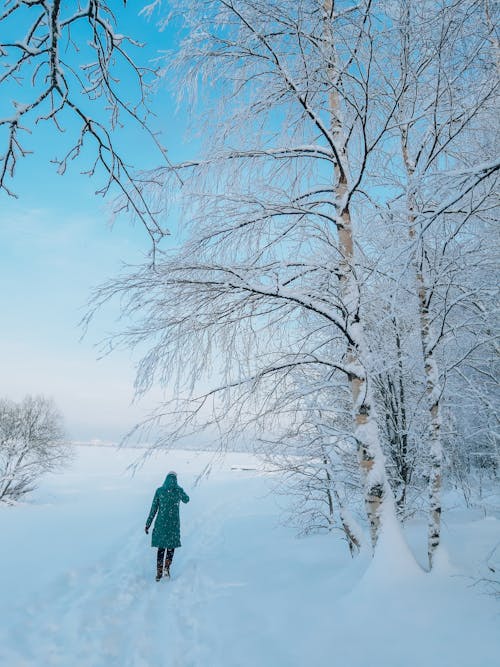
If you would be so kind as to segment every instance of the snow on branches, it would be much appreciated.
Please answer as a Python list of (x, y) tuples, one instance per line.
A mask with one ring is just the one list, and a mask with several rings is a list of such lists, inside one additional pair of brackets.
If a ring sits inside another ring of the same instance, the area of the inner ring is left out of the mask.
[[(157, 74), (154, 69), (138, 65), (135, 50), (141, 46), (137, 41), (116, 31), (116, 19), (110, 2), (91, 0), (81, 3), (56, 0), (7, 0), (0, 16), (0, 100), (0, 190), (15, 196), (9, 181), (14, 177), (18, 161), (31, 153), (28, 136), (37, 128), (50, 122), (68, 138), (68, 145), (62, 155), (54, 160), (59, 173), (64, 173), (72, 160), (82, 157), (89, 163), (83, 173), (103, 179), (97, 193), (104, 196), (111, 192), (122, 195), (120, 208), (129, 212), (142, 221), (150, 234), (153, 244), (164, 234), (143, 192), (144, 184), (137, 176), (120, 147), (117, 132), (128, 119), (146, 131), (166, 159), (166, 154), (155, 135), (148, 129), (147, 120), (149, 114), (148, 97)], [(125, 75), (127, 84), (122, 83)]]

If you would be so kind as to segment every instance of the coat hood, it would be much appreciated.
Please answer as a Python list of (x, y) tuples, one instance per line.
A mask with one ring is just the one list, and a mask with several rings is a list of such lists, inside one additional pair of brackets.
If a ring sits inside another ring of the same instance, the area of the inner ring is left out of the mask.
[(165, 480), (162, 487), (168, 490), (177, 487), (177, 477), (175, 473), (172, 472), (167, 475)]

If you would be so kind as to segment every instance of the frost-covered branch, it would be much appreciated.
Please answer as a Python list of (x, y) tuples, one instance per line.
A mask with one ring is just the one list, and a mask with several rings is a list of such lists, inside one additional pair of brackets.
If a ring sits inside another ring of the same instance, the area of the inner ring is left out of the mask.
[[(103, 179), (97, 193), (105, 196), (110, 192), (122, 195), (124, 208), (144, 223), (154, 244), (164, 233), (157, 221), (157, 216), (144, 195), (145, 183), (138, 179), (130, 162), (121, 149), (118, 132), (128, 120), (146, 132), (166, 160), (166, 154), (157, 137), (148, 127), (148, 96), (156, 76), (155, 70), (137, 64), (134, 50), (141, 46), (137, 41), (116, 31), (116, 17), (110, 4), (99, 0), (87, 0), (84, 4), (68, 3), (57, 0), (11, 0), (0, 18), (0, 86), (3, 102), (0, 108), (0, 177), (0, 190), (14, 196), (10, 181), (15, 175), (18, 160), (31, 153), (28, 136), (38, 127), (51, 122), (57, 131), (68, 137), (67, 147), (56, 161), (58, 173), (64, 173), (71, 161), (82, 158), (89, 164), (84, 173)], [(123, 72), (127, 73), (127, 87), (122, 84)]]

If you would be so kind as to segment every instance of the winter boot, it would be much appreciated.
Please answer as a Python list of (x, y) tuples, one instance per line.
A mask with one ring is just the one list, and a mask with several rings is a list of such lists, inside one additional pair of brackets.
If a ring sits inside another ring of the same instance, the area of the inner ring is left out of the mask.
[(170, 548), (167, 552), (165, 560), (164, 571), (165, 576), (169, 577), (170, 579), (170, 567), (173, 559), (173, 555), (174, 549), (170, 550)]

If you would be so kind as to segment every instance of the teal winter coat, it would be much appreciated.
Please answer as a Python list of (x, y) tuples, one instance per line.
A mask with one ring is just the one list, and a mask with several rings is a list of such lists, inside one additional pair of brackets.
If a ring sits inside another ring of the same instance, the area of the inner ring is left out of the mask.
[(146, 527), (148, 530), (156, 515), (155, 523), (152, 534), (152, 547), (172, 549), (181, 546), (180, 537), (180, 527), (179, 504), (181, 500), (184, 503), (189, 502), (189, 497), (177, 483), (177, 477), (173, 474), (168, 474), (163, 485), (156, 490), (149, 515), (146, 522)]

